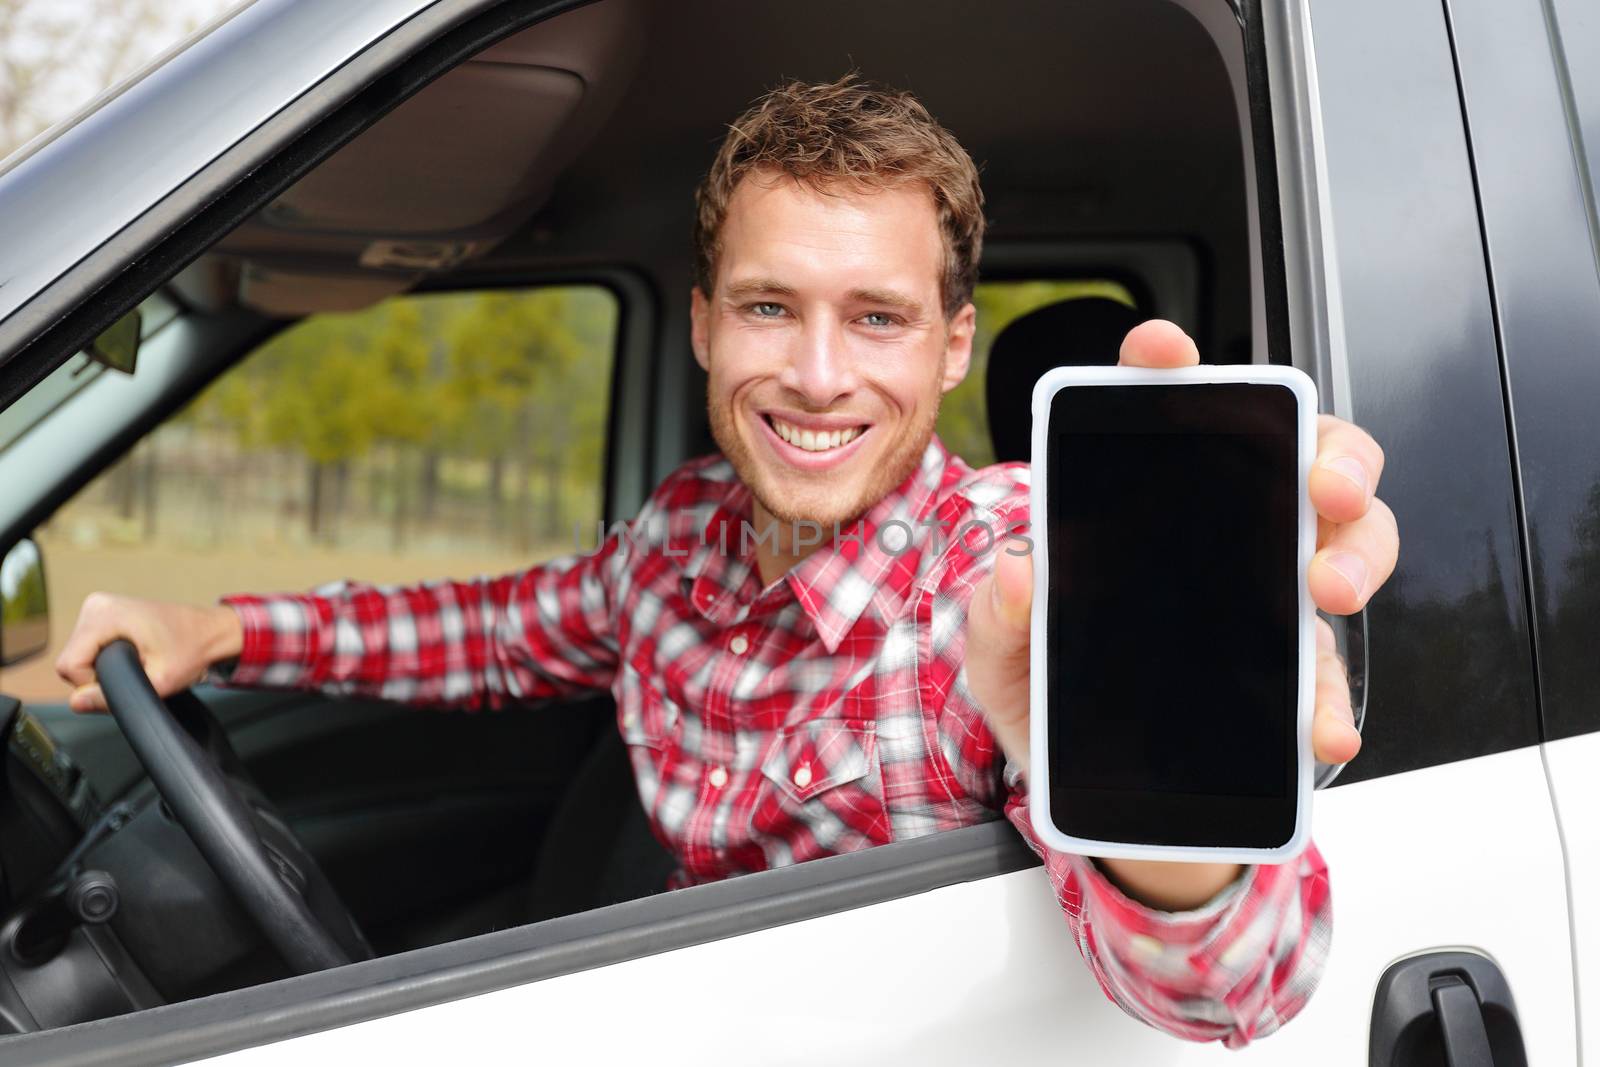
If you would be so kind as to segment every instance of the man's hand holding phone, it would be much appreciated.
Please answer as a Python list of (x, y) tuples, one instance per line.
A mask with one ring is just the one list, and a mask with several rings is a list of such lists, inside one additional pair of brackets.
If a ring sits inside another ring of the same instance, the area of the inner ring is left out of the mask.
[[(1358, 612), (1394, 570), (1399, 537), (1392, 512), (1375, 494), (1385, 457), (1376, 442), (1361, 429), (1331, 415), (1318, 416), (1316, 449), (1306, 488), (1317, 517), (1316, 549), (1305, 577), (1314, 606), (1334, 615)], [(1031, 557), (999, 551), (994, 572), (975, 589), (969, 616), (967, 674), (969, 687), (983, 708), (996, 739), (1018, 767), (1030, 766), (1030, 624), (1034, 584)], [(1101, 861), (1127, 890), (1153, 906), (1179, 910), (1205, 902), (1238, 874), (1238, 865), (1107, 859)], [(1361, 740), (1353, 725), (1349, 687), (1343, 664), (1335, 653), (1333, 630), (1318, 618), (1312, 747), (1317, 761), (1342, 764), (1356, 755)], [(1153, 319), (1132, 330), (1121, 345), (1120, 366), (1175, 369), (1199, 364), (1198, 351), (1192, 340), (1172, 323)], [(1159, 647), (1143, 650), (1153, 669), (1159, 670), (1164, 657)], [(1174, 536), (1182, 537), (1182, 516), (1173, 515)], [(1035, 531), (1041, 529), (1043, 516), (1033, 516)]]

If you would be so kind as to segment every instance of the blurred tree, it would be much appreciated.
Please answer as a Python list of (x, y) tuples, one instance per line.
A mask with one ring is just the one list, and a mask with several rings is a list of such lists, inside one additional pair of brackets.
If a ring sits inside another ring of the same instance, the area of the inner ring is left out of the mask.
[[(524, 551), (538, 539), (551, 540), (570, 528), (568, 496), (588, 501), (583, 519), (597, 517), (616, 303), (606, 291), (582, 286), (397, 298), (358, 313), (318, 315), (286, 330), (212, 385), (181, 418), (202, 433), (230, 435), (241, 450), (291, 451), (305, 461), (305, 523), (314, 540), (334, 542), (353, 464), (364, 464), (370, 499), (389, 514), (391, 548), (403, 547), (411, 527), (446, 522), (442, 501), (465, 490), (470, 514), (482, 515), (492, 535)], [(483, 473), (463, 489), (449, 479), (461, 462)], [(374, 451), (388, 459), (387, 478), (373, 461)]]

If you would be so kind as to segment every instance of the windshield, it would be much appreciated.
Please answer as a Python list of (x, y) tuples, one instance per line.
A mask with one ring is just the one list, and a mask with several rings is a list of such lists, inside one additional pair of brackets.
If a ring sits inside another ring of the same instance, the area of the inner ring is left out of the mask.
[(255, 1), (249, 0), (127, 0), (110, 4), (97, 0), (10, 0), (0, 4), (0, 135), (0, 174), (111, 100), (171, 57)]
[[(101, 375), (108, 372), (108, 368), (91, 360), (86, 353), (80, 352), (62, 364), (0, 414), (0, 454), (5, 451), (59, 407)], [(141, 344), (174, 319), (180, 310), (179, 305), (160, 290), (145, 299), (138, 307), (141, 315), (140, 336)]]

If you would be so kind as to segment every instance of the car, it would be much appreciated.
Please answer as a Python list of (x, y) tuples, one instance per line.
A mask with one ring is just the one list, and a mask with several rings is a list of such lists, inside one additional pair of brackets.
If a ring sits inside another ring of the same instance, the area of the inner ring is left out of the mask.
[[(1599, 963), (1600, 834), (1591, 766), (1600, 755), (1600, 451), (1600, 276), (1600, 22), (1580, 0), (1515, 5), (1327, 0), (913, 0), (795, 5), (643, 0), (253, 0), (0, 165), (0, 653), (6, 747), (0, 821), (0, 1061), (21, 1064), (507, 1059), (1014, 1062), (1402, 1064), (1490, 1050), (1495, 1064), (1579, 1063), (1580, 1035), (1600, 1033), (1600, 992), (1578, 972)], [(67, 712), (42, 650), (78, 610), (63, 590), (240, 588), (351, 564), (351, 544), (389, 581), (475, 560), (521, 559), (633, 514), (669, 470), (711, 447), (687, 326), (693, 188), (727, 119), (780, 77), (832, 78), (849, 68), (914, 90), (980, 162), (992, 222), (981, 263), (982, 363), (940, 426), (969, 459), (1003, 455), (1027, 405), (1027, 377), (1119, 320), (1164, 316), (1187, 329), (1209, 362), (1289, 362), (1315, 378), (1324, 409), (1366, 427), (1387, 452), (1383, 486), (1404, 546), (1394, 578), (1340, 636), (1364, 735), (1356, 760), (1321, 772), (1312, 832), (1330, 867), (1335, 932), (1320, 988), (1284, 1027), (1236, 1052), (1161, 1035), (1118, 1010), (1085, 967), (1036, 857), (1003, 820), (670, 892), (652, 892), (667, 860), (648, 832), (604, 694), (503, 711), (417, 710), (332, 696), (199, 686), (133, 724)], [(1001, 324), (1044, 309), (1060, 345), (1010, 339)], [(295, 937), (315, 927), (335, 947), (296, 955)]]

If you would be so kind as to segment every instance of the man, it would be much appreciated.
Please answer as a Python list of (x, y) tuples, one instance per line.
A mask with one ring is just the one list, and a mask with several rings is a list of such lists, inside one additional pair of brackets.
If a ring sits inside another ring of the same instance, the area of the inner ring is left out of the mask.
[[(671, 885), (688, 885), (971, 824), (1005, 813), (1041, 855), (1080, 950), (1110, 998), (1137, 1018), (1185, 1038), (1241, 1045), (1274, 1029), (1303, 1006), (1320, 974), (1331, 930), (1327, 870), (1315, 847), (1279, 867), (1092, 860), (1043, 848), (1026, 819), (1030, 560), (1016, 549), (1027, 517), (1026, 467), (1015, 463), (973, 472), (932, 434), (940, 399), (967, 374), (974, 328), (973, 290), (984, 224), (977, 173), (967, 154), (913, 97), (846, 78), (828, 85), (790, 84), (765, 96), (734, 124), (697, 195), (697, 281), (691, 295), (693, 353), (708, 373), (708, 412), (721, 455), (689, 462), (667, 478), (628, 529), (615, 531), (593, 552), (496, 579), (385, 589), (347, 583), (316, 595), (232, 597), (207, 609), (92, 596), (58, 663), (80, 711), (103, 704), (91, 673), (94, 653), (117, 635), (131, 638), (162, 693), (188, 686), (218, 663), (231, 684), (311, 687), (425, 703), (521, 701), (592, 688), (611, 688), (651, 825), (680, 861)], [(1311, 489), (1324, 532), (1309, 578), (1315, 602), (1333, 613), (1357, 611), (1393, 569), (1398, 542), (1391, 514), (1373, 495), (1384, 458), (1361, 430), (1325, 416)], [(1342, 763), (1357, 752), (1346, 683), (1324, 626), (1314, 741), (1319, 759)], [(1121, 361), (1156, 368), (1197, 363), (1196, 346), (1173, 324), (1153, 320), (1129, 333)]]

